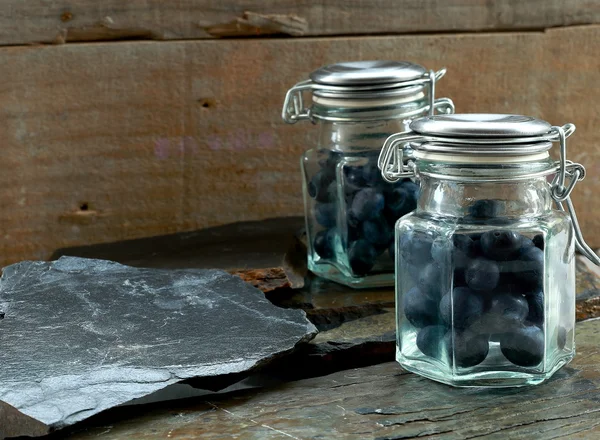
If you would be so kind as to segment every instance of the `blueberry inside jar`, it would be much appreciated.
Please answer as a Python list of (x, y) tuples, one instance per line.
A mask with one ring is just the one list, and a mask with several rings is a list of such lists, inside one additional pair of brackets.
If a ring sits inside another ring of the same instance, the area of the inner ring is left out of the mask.
[[(411, 132), (398, 135), (398, 140), (411, 136), (414, 164), (399, 171), (394, 164), (383, 168), (388, 180), (403, 179), (412, 172), (419, 178), (420, 192), (416, 209), (396, 222), (397, 361), (407, 370), (454, 386), (504, 387), (534, 385), (548, 379), (574, 357), (575, 290), (573, 221), (568, 213), (557, 209), (554, 187), (560, 167), (546, 154), (553, 142), (561, 140), (555, 128), (536, 119), (509, 115), (452, 115), (419, 119), (410, 124)], [(511, 143), (510, 136), (520, 139), (527, 132), (531, 142)], [(422, 143), (413, 140), (423, 135)]]
[[(413, 63), (379, 61), (342, 63), (323, 67), (312, 73), (309, 82), (300, 83), (289, 91), (284, 108), (283, 119), (290, 124), (302, 119), (309, 119), (316, 125), (318, 138), (314, 147), (306, 150), (301, 159), (303, 185), (308, 267), (314, 274), (355, 288), (394, 286), (394, 257), (395, 253), (394, 226), (397, 220), (415, 209), (419, 193), (419, 185), (413, 179), (405, 178), (393, 183), (385, 181), (377, 164), (382, 144), (393, 133), (405, 130), (412, 119), (437, 111), (449, 113), (453, 111), (453, 102), (444, 98), (436, 100), (432, 93), (434, 84), (446, 71), (432, 73)], [(304, 89), (312, 93), (311, 107), (300, 111), (299, 104)]]

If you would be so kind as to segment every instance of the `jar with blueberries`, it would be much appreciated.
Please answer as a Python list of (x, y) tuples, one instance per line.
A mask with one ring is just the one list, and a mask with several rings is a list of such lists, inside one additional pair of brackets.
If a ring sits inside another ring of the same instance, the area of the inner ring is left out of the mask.
[[(540, 384), (574, 357), (575, 297), (574, 251), (576, 247), (597, 265), (600, 261), (583, 240), (569, 195), (575, 185), (585, 174), (584, 166), (566, 160), (566, 140), (576, 128), (571, 123), (558, 128), (538, 119), (514, 115), (475, 114), (425, 116), (412, 122), (408, 131), (391, 136), (385, 143), (378, 162), (384, 178), (392, 183), (416, 177), (422, 187), (416, 210), (396, 223), (396, 257), (397, 360), (406, 369), (434, 380), (456, 386), (481, 386), (498, 387)], [(555, 141), (560, 144), (560, 161), (551, 160), (549, 151)], [(409, 162), (404, 158), (407, 144), (411, 146)]]
[[(450, 99), (434, 99), (436, 82), (446, 71), (427, 71), (421, 66), (407, 62), (380, 61), (336, 63), (323, 67), (309, 74), (310, 79), (297, 84), (288, 91), (281, 114), (285, 122), (292, 124), (301, 120), (309, 120), (317, 126), (317, 140), (314, 147), (306, 150), (301, 159), (308, 257), (308, 268), (316, 275), (353, 287), (390, 286), (394, 284), (393, 255), (394, 251), (393, 226), (397, 219), (416, 208), (419, 186), (408, 177), (391, 184), (384, 181), (377, 166), (377, 160), (383, 141), (393, 133), (405, 130), (412, 119), (434, 113), (453, 113), (454, 107)], [(311, 104), (305, 107), (303, 94), (311, 92)]]

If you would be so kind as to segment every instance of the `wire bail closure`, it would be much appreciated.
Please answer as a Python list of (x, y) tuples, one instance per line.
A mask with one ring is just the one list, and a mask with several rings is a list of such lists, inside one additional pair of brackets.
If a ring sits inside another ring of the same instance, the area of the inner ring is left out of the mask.
[(571, 218), (577, 250), (596, 265), (600, 266), (600, 259), (584, 240), (582, 233), (570, 195), (577, 183), (585, 178), (586, 172), (584, 166), (567, 159), (567, 144), (566, 139), (575, 131), (575, 127), (572, 123), (561, 126), (553, 126), (547, 134), (540, 136), (522, 138), (466, 138), (434, 136), (420, 134), (410, 130), (389, 136), (385, 141), (378, 160), (378, 166), (385, 181), (392, 183), (404, 178), (418, 178), (416, 165), (410, 153), (412, 149), (411, 144), (420, 144), (426, 142), (437, 142), (467, 144), (514, 144), (541, 141), (559, 142), (560, 148), (560, 158), (553, 169), (556, 173), (552, 181), (550, 190), (552, 198), (560, 211), (567, 212)]
[[(282, 119), (289, 124), (294, 124), (299, 121), (304, 120), (309, 120), (313, 121), (314, 117), (311, 112), (310, 108), (305, 106), (303, 95), (305, 91), (320, 90), (325, 90), (329, 92), (350, 93), (375, 91), (380, 90), (388, 90), (396, 88), (401, 88), (419, 85), (425, 85), (429, 87), (429, 103), (426, 109), (429, 115), (433, 115), (436, 110), (449, 109), (444, 111), (452, 114), (454, 110), (454, 105), (451, 100), (447, 98), (435, 99), (435, 83), (445, 75), (446, 69), (444, 68), (436, 72), (431, 70), (418, 79), (382, 85), (352, 86), (336, 86), (320, 84), (316, 83), (309, 79), (298, 83), (287, 91), (284, 102), (282, 112)], [(424, 109), (419, 109), (413, 116), (420, 115)]]

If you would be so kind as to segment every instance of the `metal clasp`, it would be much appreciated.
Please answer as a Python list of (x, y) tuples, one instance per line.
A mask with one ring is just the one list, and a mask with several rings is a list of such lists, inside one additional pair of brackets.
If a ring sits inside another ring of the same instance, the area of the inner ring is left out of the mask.
[(282, 115), (282, 119), (289, 124), (294, 124), (300, 120), (311, 119), (310, 109), (304, 107), (303, 92), (306, 90), (310, 90), (313, 88), (313, 84), (311, 80), (305, 80), (293, 86), (286, 94), (283, 106)]
[(409, 159), (405, 165), (404, 161), (404, 150), (407, 149), (410, 142), (422, 141), (423, 137), (410, 130), (389, 136), (384, 143), (378, 159), (378, 167), (381, 171), (383, 177), (387, 182), (392, 183), (396, 182), (404, 178), (415, 177), (415, 162)]
[[(582, 233), (570, 195), (577, 183), (585, 178), (586, 171), (583, 165), (567, 160), (566, 140), (575, 130), (574, 124), (567, 124), (562, 127), (555, 126), (551, 129), (553, 133), (554, 141), (558, 140), (560, 144), (560, 150), (559, 171), (555, 176), (551, 184), (551, 195), (560, 211), (567, 212), (571, 217), (577, 250), (585, 256), (593, 263), (600, 266), (600, 259), (584, 240)], [(564, 202), (566, 209), (563, 205)]]

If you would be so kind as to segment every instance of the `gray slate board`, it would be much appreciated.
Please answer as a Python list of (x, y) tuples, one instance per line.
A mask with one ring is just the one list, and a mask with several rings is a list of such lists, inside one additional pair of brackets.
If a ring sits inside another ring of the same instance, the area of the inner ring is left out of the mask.
[(0, 438), (21, 435), (40, 435), (78, 422), (104, 410), (144, 396), (186, 379), (214, 377), (247, 371), (293, 348), (300, 342), (310, 340), (317, 332), (301, 310), (282, 309), (272, 305), (259, 290), (220, 270), (185, 269), (173, 270), (132, 268), (111, 261), (64, 257), (54, 262), (23, 262), (5, 268), (0, 283), (0, 309), (6, 313), (0, 323)]

